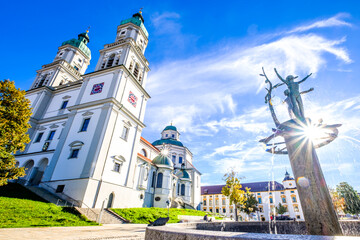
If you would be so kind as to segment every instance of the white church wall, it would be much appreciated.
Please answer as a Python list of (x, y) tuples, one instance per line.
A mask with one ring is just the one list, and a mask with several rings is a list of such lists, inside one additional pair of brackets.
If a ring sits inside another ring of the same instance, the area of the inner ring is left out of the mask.
[[(44, 116), (44, 118), (47, 118), (57, 116), (63, 114), (69, 113), (68, 109), (67, 108), (71, 106), (75, 105), (76, 99), (78, 95), (80, 90), (80, 85), (79, 87), (67, 90), (68, 91), (62, 91), (53, 95), (53, 96), (50, 103), (49, 103), (48, 107)], [(64, 101), (68, 101), (67, 107), (64, 109), (60, 109)]]
[[(91, 108), (83, 109), (76, 114), (71, 127), (68, 135), (61, 152), (59, 158), (56, 168), (53, 174), (52, 180), (79, 178), (89, 151), (91, 142), (93, 138), (101, 112), (101, 108), (97, 107), (98, 108)], [(90, 118), (90, 121), (87, 130), (82, 132), (80, 131), (85, 118)], [(85, 143), (79, 148), (73, 148), (69, 145), (75, 141), (79, 141)], [(70, 158), (70, 155), (73, 149), (79, 149), (78, 158)]]
[[(107, 98), (108, 92), (110, 91), (111, 83), (113, 79), (114, 74), (113, 72), (107, 73), (91, 77), (84, 80), (84, 82), (86, 81), (87, 82), (84, 93), (81, 97), (81, 99), (80, 104), (99, 100)], [(94, 87), (96, 88), (95, 85), (100, 84), (102, 84), (103, 82), (103, 86), (101, 92), (97, 93), (91, 94)]]

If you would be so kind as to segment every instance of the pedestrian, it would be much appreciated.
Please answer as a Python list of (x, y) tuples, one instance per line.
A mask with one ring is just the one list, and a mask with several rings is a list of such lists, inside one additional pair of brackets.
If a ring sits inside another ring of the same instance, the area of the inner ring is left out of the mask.
[(272, 214), (270, 217), (271, 221), (275, 220), (274, 219), (274, 216)]
[(205, 222), (208, 222), (208, 215), (206, 214), (203, 219)]

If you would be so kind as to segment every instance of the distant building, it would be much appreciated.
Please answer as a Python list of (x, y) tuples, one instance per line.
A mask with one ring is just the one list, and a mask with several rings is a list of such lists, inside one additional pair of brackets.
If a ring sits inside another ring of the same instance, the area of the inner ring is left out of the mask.
[[(144, 25), (144, 20), (141, 13), (136, 13), (130, 18), (123, 20), (117, 28), (115, 41), (103, 46), (94, 72), (84, 74), (90, 62), (91, 52), (87, 45), (90, 40), (87, 32), (79, 34), (77, 38), (62, 42), (53, 61), (37, 71), (37, 75), (31, 87), (25, 95), (30, 100), (33, 113), (30, 120), (31, 127), (29, 134), (31, 141), (23, 152), (16, 154), (19, 166), (26, 168), (26, 176), (18, 180), (25, 185), (34, 185), (48, 190), (64, 199), (83, 207), (100, 208), (104, 203), (106, 207), (166, 207), (168, 200), (173, 207), (198, 208), (200, 201), (200, 174), (192, 164), (192, 154), (179, 140), (179, 133), (175, 126), (167, 126), (162, 133), (162, 138), (152, 144), (140, 136), (145, 125), (143, 121), (147, 102), (150, 97), (145, 88), (150, 65), (144, 55), (148, 42), (148, 33)], [(160, 149), (168, 149), (168, 154), (160, 154)]]
[[(299, 199), (298, 192), (296, 188), (296, 184), (294, 178), (291, 177), (287, 171), (285, 177), (281, 184), (277, 182), (268, 181), (264, 182), (242, 183), (242, 189), (249, 188), (256, 198), (258, 202), (259, 211), (249, 216), (253, 219), (267, 221), (269, 220), (269, 216), (274, 212), (274, 208), (281, 204), (287, 207), (288, 211), (282, 215), (300, 220), (304, 220), (303, 214)], [(217, 213), (233, 219), (235, 218), (235, 206), (230, 204), (228, 198), (221, 193), (222, 189), (225, 185), (214, 185), (210, 186), (201, 186), (202, 210), (205, 211)], [(246, 214), (238, 211), (240, 220), (244, 220), (247, 218)]]

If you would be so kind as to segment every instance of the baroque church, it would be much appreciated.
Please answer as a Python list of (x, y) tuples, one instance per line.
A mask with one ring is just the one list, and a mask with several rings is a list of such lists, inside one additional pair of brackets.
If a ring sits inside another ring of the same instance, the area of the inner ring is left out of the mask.
[(63, 42), (60, 46), (53, 62), (42, 66), (26, 96), (30, 100), (33, 113), (30, 121), (31, 127), (28, 132), (31, 140), (24, 151), (16, 154), (18, 165), (26, 168), (26, 176), (17, 181), (22, 184), (36, 186), (81, 207), (100, 208), (101, 206), (118, 208), (137, 207), (170, 207), (200, 209), (200, 189), (201, 174), (193, 165), (193, 154), (180, 142), (180, 134), (175, 126), (169, 125), (162, 131), (160, 139), (152, 143), (140, 136), (145, 126), (143, 122), (147, 102), (150, 97), (146, 90), (147, 75), (149, 71), (149, 64), (144, 55), (148, 42), (148, 35), (141, 12), (121, 22), (117, 29), (115, 41), (103, 46), (94, 72), (84, 74), (91, 61), (91, 52), (87, 45), (90, 39), (87, 32), (79, 34), (77, 39), (73, 39)]

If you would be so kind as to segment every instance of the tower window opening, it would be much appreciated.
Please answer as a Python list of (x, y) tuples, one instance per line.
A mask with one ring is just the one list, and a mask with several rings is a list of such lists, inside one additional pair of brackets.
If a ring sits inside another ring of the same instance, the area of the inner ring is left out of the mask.
[(46, 79), (46, 76), (43, 76), (39, 82), (38, 87), (39, 87), (43, 86)]
[(134, 72), (133, 73), (136, 79), (138, 77), (139, 71), (139, 65), (137, 64), (135, 64)]
[(120, 58), (117, 58), (115, 64), (116, 65), (120, 64), (119, 63)]
[(139, 74), (139, 82), (143, 81), (142, 80), (142, 74)]
[(132, 71), (134, 63), (132, 60), (130, 63), (129, 70)]
[(80, 132), (88, 131), (87, 130), (90, 120), (90, 118), (86, 118), (88, 119), (84, 119)]
[(111, 67), (113, 64), (115, 56), (115, 54), (113, 54), (109, 57), (106, 67)]
[(179, 156), (179, 164), (182, 164), (183, 162), (183, 157), (181, 156)]
[[(68, 101), (63, 101), (63, 102), (60, 109), (65, 109), (67, 107)], [(60, 83), (60, 85), (61, 85), (61, 84)]]
[(82, 61), (79, 57), (78, 61), (81, 63)]
[(47, 140), (53, 140), (54, 136), (56, 131), (55, 130), (50, 132)]
[(38, 134), (36, 139), (35, 142), (40, 142), (42, 137), (44, 133), (42, 132)]
[(74, 66), (74, 69), (77, 71), (79, 71), (79, 68), (76, 66)]
[(123, 130), (121, 137), (123, 139), (126, 141), (127, 141), (129, 130), (129, 128), (125, 126), (124, 125)]
[(152, 179), (151, 186), (153, 189), (155, 186), (155, 181), (156, 175), (155, 170), (152, 175)]
[(77, 158), (78, 157), (79, 149), (73, 149), (69, 158)]

